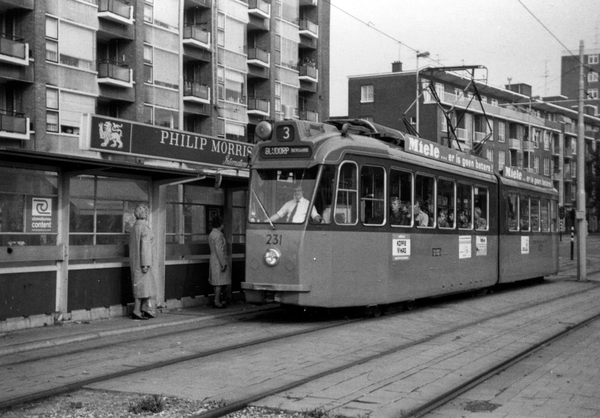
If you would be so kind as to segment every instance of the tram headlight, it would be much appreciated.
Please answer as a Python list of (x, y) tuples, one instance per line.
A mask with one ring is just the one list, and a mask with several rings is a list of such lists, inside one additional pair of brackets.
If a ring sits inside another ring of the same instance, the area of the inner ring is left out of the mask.
[(281, 257), (281, 253), (276, 249), (269, 249), (265, 252), (264, 259), (267, 265), (271, 266), (275, 266), (279, 261)]
[(272, 124), (268, 121), (264, 120), (260, 122), (256, 125), (255, 131), (255, 135), (261, 140), (265, 141), (270, 139), (272, 134), (273, 130)]

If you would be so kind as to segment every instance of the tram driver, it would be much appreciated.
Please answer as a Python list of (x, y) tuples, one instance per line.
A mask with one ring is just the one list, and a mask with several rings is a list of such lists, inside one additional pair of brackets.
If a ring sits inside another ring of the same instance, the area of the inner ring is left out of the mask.
[[(272, 223), (282, 219), (286, 222), (293, 223), (303, 223), (306, 216), (310, 202), (307, 199), (303, 197), (303, 192), (302, 185), (299, 184), (294, 187), (293, 194), (293, 199), (292, 199), (284, 204), (278, 212), (268, 218)], [(311, 220), (316, 223), (322, 223), (324, 222), (314, 206), (311, 208)]]

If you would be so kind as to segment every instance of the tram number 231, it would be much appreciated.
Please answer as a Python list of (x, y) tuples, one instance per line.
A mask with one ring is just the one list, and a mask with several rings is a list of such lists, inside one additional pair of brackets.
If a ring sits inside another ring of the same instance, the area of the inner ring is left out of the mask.
[(266, 244), (269, 245), (281, 245), (282, 243), (283, 236), (279, 234), (267, 234), (266, 238), (267, 238)]

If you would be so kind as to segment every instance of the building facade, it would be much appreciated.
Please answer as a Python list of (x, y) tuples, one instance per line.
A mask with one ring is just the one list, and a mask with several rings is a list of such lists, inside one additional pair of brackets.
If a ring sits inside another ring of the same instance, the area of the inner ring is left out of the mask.
[[(597, 115), (600, 108), (600, 82), (599, 78), (600, 70), (600, 49), (591, 49), (584, 52), (584, 95), (586, 111), (591, 114)], [(577, 110), (580, 84), (580, 67), (579, 56), (567, 55), (561, 56), (561, 94), (563, 97), (562, 105), (572, 109)]]
[(170, 308), (208, 303), (212, 289), (207, 281), (209, 249), (207, 243), (211, 217), (219, 213), (226, 219), (226, 233), (233, 261), (234, 291), (238, 289), (244, 273), (246, 198), (249, 158), (254, 140), (254, 128), (260, 120), (290, 117), (316, 121), (329, 117), (329, 2), (315, 0), (0, 0), (0, 20), (3, 34), (0, 51), (0, 329), (13, 329), (73, 319), (86, 319), (127, 314), (133, 301), (129, 276), (127, 237), (133, 221), (132, 211), (139, 202), (151, 207), (151, 224), (157, 237), (158, 304)]
[[(403, 72), (400, 65), (395, 62), (390, 73), (349, 77), (348, 117), (365, 119), (406, 132), (417, 132), (424, 138), (486, 158), (493, 162), (496, 172), (507, 166), (538, 174), (551, 179), (559, 193), (559, 205), (565, 207), (566, 211), (576, 208), (577, 182), (576, 175), (577, 153), (595, 150), (596, 143), (600, 138), (600, 119), (589, 107), (584, 117), (586, 150), (577, 150), (577, 111), (555, 104), (556, 98), (531, 98), (531, 85), (517, 84), (497, 88), (473, 77), (441, 69), (422, 69), (418, 71)], [(590, 208), (589, 226), (593, 231), (598, 229), (596, 208)], [(563, 224), (563, 230), (571, 228), (572, 220), (568, 216)]]

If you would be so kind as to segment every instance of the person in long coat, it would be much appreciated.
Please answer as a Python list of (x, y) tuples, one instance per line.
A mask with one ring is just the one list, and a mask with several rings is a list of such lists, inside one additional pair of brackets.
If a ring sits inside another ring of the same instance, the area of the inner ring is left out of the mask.
[(225, 304), (221, 302), (221, 297), (227, 286), (231, 285), (231, 269), (229, 261), (226, 238), (223, 232), (224, 228), (223, 219), (221, 216), (217, 215), (211, 219), (213, 227), (208, 239), (210, 249), (209, 282), (214, 288), (214, 307), (220, 309), (225, 308)]
[(156, 295), (156, 284), (155, 280), (156, 270), (156, 266), (154, 260), (154, 246), (155, 238), (148, 221), (149, 209), (146, 205), (140, 204), (135, 209), (134, 213), (136, 220), (131, 231), (130, 236), (129, 252), (131, 276), (133, 289), (133, 295), (135, 299), (134, 309), (132, 315), (132, 319), (139, 320), (154, 318), (156, 314), (152, 300)]

